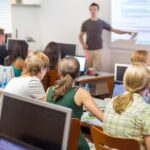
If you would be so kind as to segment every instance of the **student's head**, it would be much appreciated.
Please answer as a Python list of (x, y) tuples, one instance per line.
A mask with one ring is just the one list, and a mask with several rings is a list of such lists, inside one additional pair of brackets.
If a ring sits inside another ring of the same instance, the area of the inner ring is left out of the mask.
[(131, 63), (139, 62), (140, 63), (144, 63), (148, 65), (150, 64), (149, 60), (150, 62), (149, 58), (148, 51), (144, 50), (136, 50), (138, 51), (134, 51), (131, 55)]
[(74, 83), (76, 78), (79, 77), (80, 64), (79, 64), (78, 60), (73, 57), (66, 57), (60, 61), (58, 66), (58, 70), (61, 78), (57, 83), (57, 85), (55, 87), (55, 91), (53, 97), (56, 100), (62, 96), (72, 87)]
[(49, 42), (44, 51), (44, 54), (48, 56), (50, 63), (49, 69), (53, 69), (52, 70), (56, 69), (57, 66), (60, 58), (60, 48), (59, 44), (58, 44), (54, 42), (50, 42), (50, 44)]
[(2, 45), (5, 41), (5, 36), (4, 29), (0, 28), (0, 45)]
[(10, 60), (12, 64), (16, 59), (21, 58), (23, 60), (25, 60), (28, 54), (28, 44), (24, 41), (17, 41), (12, 48), (10, 56)]
[(49, 60), (47, 56), (41, 52), (31, 52), (26, 59), (25, 62), (24, 68), (23, 75), (25, 74), (31, 76), (36, 76), (40, 78), (40, 80), (42, 80), (46, 73), (48, 69), (49, 65)]
[(113, 103), (114, 110), (118, 113), (120, 113), (124, 112), (127, 108), (132, 102), (133, 98), (133, 94), (135, 93), (143, 95), (141, 94), (148, 88), (150, 88), (149, 86), (150, 84), (150, 71), (148, 67), (144, 64), (140, 63), (135, 63), (128, 67), (128, 68), (125, 73), (124, 78), (124, 85), (125, 89), (127, 92), (126, 94), (116, 97)]
[(91, 17), (97, 17), (98, 12), (100, 8), (98, 4), (96, 3), (92, 3), (89, 7), (89, 12), (90, 10)]

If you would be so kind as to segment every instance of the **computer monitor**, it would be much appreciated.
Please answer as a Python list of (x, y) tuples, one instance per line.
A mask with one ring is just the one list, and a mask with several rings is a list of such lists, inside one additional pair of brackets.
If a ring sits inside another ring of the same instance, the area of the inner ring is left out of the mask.
[(56, 105), (50, 104), (46, 102), (42, 102), (37, 100), (30, 99), (6, 93), (4, 93), (0, 102), (0, 133), (2, 134), (21, 141), (23, 142), (42, 149), (43, 150), (51, 150), (49, 149), (62, 150), (67, 149), (68, 138), (69, 134), (71, 118), (71, 109), (63, 107)]
[(114, 82), (113, 93), (112, 94), (112, 98), (120, 95), (124, 94), (125, 90), (123, 84), (119, 82)]
[(61, 52), (61, 59), (65, 57), (66, 56), (75, 56), (76, 54), (77, 45), (73, 44), (69, 44), (59, 43)]
[(6, 136), (2, 135), (0, 135), (0, 150), (43, 150), (39, 148), (37, 148), (22, 142)]
[(7, 40), (6, 47), (7, 50), (12, 50), (12, 49), (16, 42), (20, 41), (24, 41), (27, 42), (25, 40), (17, 39), (8, 38)]
[(75, 58), (79, 61), (80, 67), (80, 73), (84, 73), (85, 71), (86, 58), (83, 56), (75, 56)]
[(121, 82), (122, 84), (123, 80), (124, 74), (126, 70), (129, 66), (130, 65), (124, 64), (115, 64), (115, 79), (114, 80), (118, 82)]

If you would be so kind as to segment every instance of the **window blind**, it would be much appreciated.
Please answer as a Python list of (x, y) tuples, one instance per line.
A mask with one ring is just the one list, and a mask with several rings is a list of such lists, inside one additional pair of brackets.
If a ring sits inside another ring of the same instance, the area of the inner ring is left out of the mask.
[(11, 12), (11, 0), (0, 0), (0, 28), (1, 28), (5, 29), (5, 33), (12, 33), (12, 27)]

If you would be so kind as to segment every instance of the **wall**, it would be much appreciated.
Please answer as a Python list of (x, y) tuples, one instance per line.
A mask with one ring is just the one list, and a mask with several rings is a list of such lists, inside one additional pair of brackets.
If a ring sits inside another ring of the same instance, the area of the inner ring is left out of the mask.
[(16, 36), (16, 29), (18, 29), (18, 38), (21, 39), (25, 39), (26, 36), (32, 36), (32, 38), (37, 42), (35, 43), (29, 43), (30, 49), (42, 49), (41, 31), (40, 22), (40, 7), (22, 6), (13, 6), (12, 9), (12, 25), (13, 31), (12, 35), (14, 39)]
[[(79, 42), (78, 37), (80, 30), (81, 25), (83, 21), (89, 18), (89, 13), (88, 9), (89, 5), (94, 1), (92, 0), (54, 0), (52, 1), (48, 0), (44, 0), (42, 4), (41, 11), (41, 33), (43, 46), (44, 46), (50, 41), (54, 41), (68, 43), (75, 43), (79, 45), (78, 50), (78, 54), (83, 54), (83, 51)], [(103, 37), (104, 41), (103, 60), (103, 70), (106, 71), (112, 71), (113, 69), (114, 63), (129, 63), (130, 57), (130, 53), (132, 52), (115, 51), (112, 49), (108, 48), (109, 43), (107, 42), (109, 41), (108, 36), (108, 32), (104, 31)], [(95, 2), (99, 3), (101, 7), (99, 17), (103, 19), (108, 22), (109, 22), (109, 20), (110, 0), (107, 1), (103, 0), (95, 0)]]
[[(49, 41), (52, 41), (68, 43), (74, 43), (79, 45), (78, 50), (78, 54), (83, 54), (83, 51), (78, 39), (79, 34), (82, 22), (88, 18), (89, 18), (89, 13), (88, 8), (90, 4), (94, 1), (100, 4), (101, 8), (99, 17), (110, 23), (109, 13), (110, 15), (110, 0), (43, 0), (41, 7), (13, 7), (12, 11), (13, 13), (12, 17), (13, 25), (13, 37), (15, 34), (15, 29), (18, 28), (19, 30), (19, 38), (23, 38), (28, 35), (32, 35), (32, 36), (37, 42), (31, 45), (31, 49), (43, 49)], [(109, 36), (108, 32), (104, 31), (103, 37), (104, 41), (103, 58), (103, 71), (113, 71), (114, 65), (116, 63), (130, 63), (130, 51), (117, 50), (109, 48)]]

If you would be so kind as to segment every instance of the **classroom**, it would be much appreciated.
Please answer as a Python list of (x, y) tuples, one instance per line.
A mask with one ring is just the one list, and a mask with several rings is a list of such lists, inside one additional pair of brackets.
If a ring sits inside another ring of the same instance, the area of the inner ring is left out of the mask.
[(0, 0), (0, 150), (150, 150), (150, 20), (150, 0), (44, 0)]

